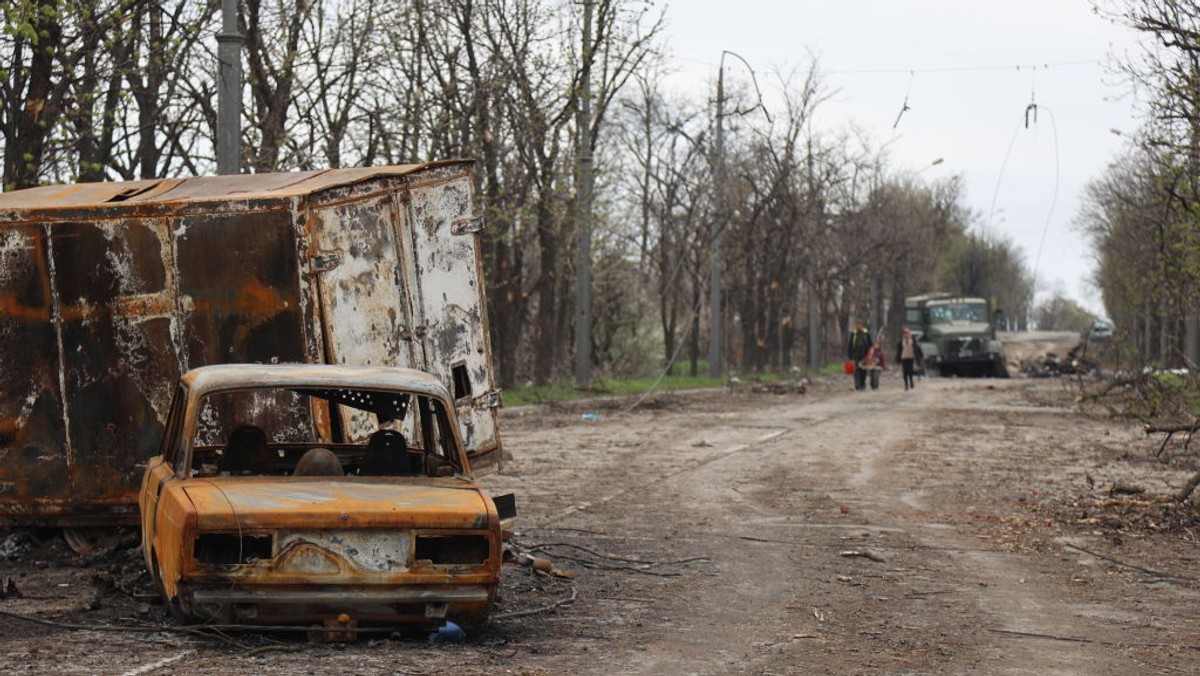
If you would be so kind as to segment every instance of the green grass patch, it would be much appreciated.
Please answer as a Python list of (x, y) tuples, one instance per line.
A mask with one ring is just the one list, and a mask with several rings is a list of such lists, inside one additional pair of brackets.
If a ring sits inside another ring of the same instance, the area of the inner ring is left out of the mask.
[[(712, 378), (705, 375), (668, 375), (659, 380), (657, 376), (626, 379), (596, 378), (589, 389), (584, 390), (576, 389), (573, 382), (557, 382), (545, 385), (520, 385), (505, 389), (503, 394), (504, 406), (518, 406), (534, 404), (580, 400), (605, 396), (625, 396), (640, 395), (652, 389), (656, 391), (666, 391), (723, 387), (735, 378), (742, 383), (760, 382), (767, 383), (789, 380), (790, 374), (764, 374), (744, 375), (736, 374), (726, 378)], [(821, 368), (820, 374), (841, 373), (841, 362)], [(701, 372), (706, 373), (708, 368), (702, 367)], [(677, 366), (676, 371), (686, 370)]]

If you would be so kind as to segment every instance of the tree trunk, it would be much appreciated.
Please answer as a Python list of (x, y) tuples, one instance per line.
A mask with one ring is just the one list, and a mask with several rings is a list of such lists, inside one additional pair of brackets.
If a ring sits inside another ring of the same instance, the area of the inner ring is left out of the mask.
[(29, 11), (34, 30), (40, 36), (36, 45), (29, 45), (16, 38), (12, 63), (22, 63), (21, 53), (28, 47), (30, 51), (27, 85), (23, 97), (20, 85), (10, 92), (10, 100), (6, 102), (9, 118), (5, 131), (3, 186), (5, 190), (21, 189), (38, 185), (44, 159), (47, 139), (52, 132), (59, 116), (59, 100), (54, 95), (54, 63), (62, 46), (62, 27), (58, 20), (58, 3), (53, 0), (37, 0)]

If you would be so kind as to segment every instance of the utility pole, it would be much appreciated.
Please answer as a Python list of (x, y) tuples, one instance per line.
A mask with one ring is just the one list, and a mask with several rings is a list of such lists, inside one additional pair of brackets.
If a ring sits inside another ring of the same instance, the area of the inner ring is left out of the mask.
[(1191, 369), (1200, 368), (1200, 316), (1193, 314), (1189, 314), (1185, 320), (1185, 354), (1188, 362), (1186, 366)]
[(821, 311), (816, 291), (815, 271), (810, 263), (807, 267), (806, 275), (808, 324), (808, 366), (814, 373), (819, 370), (822, 364), (821, 347), (822, 349)]
[(240, 172), (240, 133), (242, 77), (241, 51), (244, 40), (237, 27), (237, 0), (222, 0), (223, 29), (216, 37), (218, 44), (218, 110), (216, 138), (217, 174), (236, 174)]
[(723, 359), (723, 316), (722, 307), (723, 237), (726, 226), (726, 188), (724, 180), (724, 132), (723, 128), (724, 104), (723, 71), (724, 51), (720, 59), (717, 86), (716, 113), (716, 127), (714, 147), (714, 167), (713, 172), (715, 207), (715, 215), (710, 228), (711, 246), (709, 302), (710, 310), (709, 345), (709, 377), (718, 378), (724, 376)]
[(577, 388), (583, 389), (590, 386), (591, 376), (591, 279), (590, 256), (592, 232), (593, 181), (591, 124), (591, 63), (592, 59), (591, 32), (593, 9), (593, 0), (584, 0), (584, 10), (582, 34), (582, 63), (580, 101), (577, 114), (577, 179), (578, 183), (577, 202), (578, 236), (576, 264), (575, 379)]

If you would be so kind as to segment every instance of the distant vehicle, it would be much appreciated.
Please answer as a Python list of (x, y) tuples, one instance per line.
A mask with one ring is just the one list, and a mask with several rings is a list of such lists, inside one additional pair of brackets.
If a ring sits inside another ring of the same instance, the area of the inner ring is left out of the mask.
[(1110, 320), (1103, 318), (1095, 318), (1089, 328), (1085, 333), (1085, 337), (1091, 339), (1098, 339), (1102, 340), (1111, 338), (1114, 334), (1114, 325)]
[(352, 636), (363, 625), (407, 625), (420, 630), (436, 629), (447, 621), (471, 627), (484, 621), (492, 608), (501, 571), (503, 510), (474, 482), (459, 433), (453, 398), (433, 376), (411, 369), (294, 364), (282, 365), (227, 364), (197, 368), (181, 377), (167, 418), (160, 453), (149, 461), (138, 495), (145, 561), (171, 612), (180, 620), (227, 624), (322, 624)]
[(919, 343), (925, 358), (924, 368), (927, 373), (936, 373), (943, 376), (1009, 377), (1002, 344), (996, 338), (993, 317), (988, 301), (982, 298), (954, 297), (945, 293), (932, 293), (907, 298), (904, 326), (911, 329)]

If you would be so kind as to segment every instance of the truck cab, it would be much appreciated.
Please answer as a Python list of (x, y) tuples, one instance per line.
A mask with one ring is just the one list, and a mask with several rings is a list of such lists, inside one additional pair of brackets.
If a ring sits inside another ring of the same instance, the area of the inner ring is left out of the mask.
[(920, 343), (925, 360), (924, 367), (926, 371), (942, 375), (1008, 377), (1007, 366), (1002, 344), (996, 338), (996, 330), (989, 302), (983, 298), (955, 297), (944, 293), (909, 298), (906, 304), (905, 324)]

